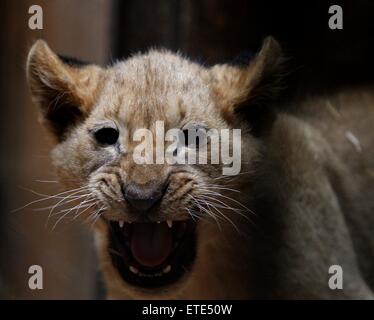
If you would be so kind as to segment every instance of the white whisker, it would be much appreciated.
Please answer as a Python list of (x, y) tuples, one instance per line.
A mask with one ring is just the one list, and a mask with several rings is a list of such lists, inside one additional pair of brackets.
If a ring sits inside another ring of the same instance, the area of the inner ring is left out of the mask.
[(32, 193), (41, 196), (45, 197), (44, 198), (35, 200), (28, 203), (23, 206), (12, 211), (12, 212), (16, 212), (21, 210), (31, 205), (36, 203), (53, 199), (57, 199), (66, 198), (61, 196), (61, 195), (78, 190), (85, 190), (83, 189), (88, 187), (74, 189), (62, 192), (55, 195), (48, 195), (36, 192), (36, 191), (29, 189), (21, 187), (24, 190), (30, 191)]

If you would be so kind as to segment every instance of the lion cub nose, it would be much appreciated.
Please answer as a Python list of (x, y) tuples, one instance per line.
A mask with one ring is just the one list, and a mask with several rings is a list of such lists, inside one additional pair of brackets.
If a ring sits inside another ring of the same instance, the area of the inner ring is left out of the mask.
[(144, 212), (150, 210), (163, 196), (165, 192), (165, 187), (158, 185), (147, 186), (131, 183), (124, 189), (123, 195), (125, 199), (132, 207), (138, 211)]

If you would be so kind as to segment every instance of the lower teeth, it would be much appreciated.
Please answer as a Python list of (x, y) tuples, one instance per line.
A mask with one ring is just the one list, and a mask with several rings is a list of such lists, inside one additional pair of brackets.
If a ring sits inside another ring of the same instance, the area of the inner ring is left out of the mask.
[(171, 266), (169, 265), (167, 265), (163, 270), (162, 272), (150, 274), (141, 273), (138, 269), (132, 266), (129, 267), (129, 270), (133, 273), (139, 276), (144, 277), (156, 277), (161, 276), (170, 272), (171, 270)]
[(132, 273), (137, 274), (139, 273), (138, 269), (134, 268), (136, 267), (130, 266), (129, 269)]
[(165, 274), (171, 271), (171, 266), (170, 265), (166, 266), (163, 270), (164, 275)]

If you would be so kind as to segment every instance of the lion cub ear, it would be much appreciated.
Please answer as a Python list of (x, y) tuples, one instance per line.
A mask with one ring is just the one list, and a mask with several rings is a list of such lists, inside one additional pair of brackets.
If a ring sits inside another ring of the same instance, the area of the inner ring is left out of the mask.
[(251, 127), (253, 134), (259, 134), (275, 116), (271, 107), (281, 88), (281, 82), (283, 73), (283, 65), (285, 60), (283, 56), (281, 47), (277, 41), (271, 37), (267, 37), (264, 41), (261, 50), (252, 60), (248, 65), (242, 67), (234, 66), (227, 64), (213, 66), (208, 72), (210, 73), (210, 86), (218, 104), (222, 111), (224, 117), (230, 121), (234, 121), (238, 119), (246, 119)]
[(42, 121), (52, 133), (55, 139), (59, 142), (63, 140), (69, 130), (75, 125), (84, 119), (88, 114), (93, 105), (99, 90), (99, 81), (103, 72), (101, 68), (93, 65), (83, 65), (69, 61), (64, 62), (61, 58), (54, 53), (43, 40), (39, 40), (31, 47), (27, 60), (27, 78), (33, 100), (40, 108)]

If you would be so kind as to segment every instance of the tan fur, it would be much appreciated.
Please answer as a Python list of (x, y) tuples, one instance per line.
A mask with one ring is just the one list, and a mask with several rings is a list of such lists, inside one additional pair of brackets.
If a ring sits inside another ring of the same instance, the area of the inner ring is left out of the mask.
[[(239, 194), (222, 189), (220, 193), (243, 203), (258, 215), (245, 212), (251, 222), (230, 210), (221, 210), (232, 222), (221, 218), (219, 227), (214, 219), (208, 217), (198, 222), (197, 231), (198, 237), (197, 256), (192, 269), (181, 281), (164, 289), (147, 291), (125, 284), (109, 260), (107, 226), (100, 218), (95, 225), (95, 237), (109, 298), (236, 298), (271, 297), (339, 297), (340, 292), (331, 292), (327, 287), (327, 266), (335, 260), (316, 253), (314, 257), (317, 261), (302, 258), (304, 254), (311, 257), (326, 244), (326, 256), (333, 249), (335, 257), (342, 257), (342, 264), (346, 263), (351, 281), (346, 292), (347, 296), (371, 297), (371, 293), (356, 262), (355, 253), (341, 205), (340, 193), (332, 185), (325, 168), (333, 167), (332, 171), (344, 180), (352, 173), (343, 159), (338, 145), (330, 143), (337, 131), (322, 128), (321, 120), (329, 121), (325, 115), (319, 117), (320, 107), (310, 117), (306, 111), (300, 116), (278, 114), (270, 132), (260, 139), (247, 132), (250, 125), (236, 114), (236, 110), (263, 93), (257, 90), (262, 84), (263, 79), (278, 73), (283, 60), (279, 45), (269, 37), (253, 62), (242, 68), (225, 65), (206, 68), (167, 51), (153, 51), (132, 57), (105, 69), (94, 66), (79, 68), (66, 65), (42, 41), (38, 41), (30, 51), (28, 59), (28, 77), (34, 100), (39, 104), (44, 116), (55, 101), (48, 101), (48, 94), (53, 90), (64, 93), (60, 98), (72, 102), (83, 114), (75, 124), (66, 128), (63, 139), (58, 136), (51, 156), (62, 181), (69, 187), (78, 187), (84, 185), (96, 186), (93, 191), (101, 203), (108, 208), (104, 215), (107, 219), (137, 221), (138, 217), (129, 214), (125, 203), (116, 200), (121, 198), (120, 182), (132, 181), (144, 186), (170, 177), (170, 185), (158, 211), (152, 214), (151, 220), (186, 219), (189, 215), (184, 208), (192, 205), (186, 194), (199, 195), (202, 186), (214, 183), (240, 190)], [(136, 128), (148, 128), (153, 131), (156, 120), (164, 120), (166, 129), (183, 128), (190, 123), (202, 123), (211, 128), (242, 128), (242, 175), (222, 179), (222, 166), (204, 165), (197, 166), (137, 165), (130, 158), (135, 144), (130, 138)], [(89, 131), (103, 121), (113, 123), (120, 129), (121, 149), (97, 148)], [(274, 275), (280, 273), (272, 285), (262, 285), (256, 275), (261, 273), (255, 263), (263, 260), (268, 268), (274, 268)], [(363, 142), (368, 158), (364, 171), (374, 169), (372, 152), (368, 149), (374, 145), (372, 138)], [(329, 243), (315, 239), (317, 232), (337, 236)], [(328, 227), (337, 226), (337, 231), (325, 230), (324, 222), (318, 220), (325, 216)], [(346, 185), (351, 196), (357, 193), (356, 184)], [(371, 93), (368, 114), (373, 119), (373, 98)], [(274, 228), (282, 228), (282, 236), (270, 232)], [(348, 150), (351, 144), (342, 138), (341, 144)], [(364, 198), (365, 210), (374, 209)], [(262, 225), (262, 216), (269, 219), (269, 225)], [(270, 89), (276, 91), (279, 84), (277, 79)], [(261, 237), (269, 231), (269, 237), (265, 241)], [(302, 273), (308, 268), (312, 268), (309, 274)], [(267, 208), (279, 202), (283, 205)], [(278, 210), (278, 215), (273, 219), (272, 214)], [(48, 128), (52, 126), (43, 116)], [(299, 236), (305, 229), (305, 238)], [(227, 200), (230, 206), (238, 205)], [(271, 240), (279, 240), (275, 246)]]

